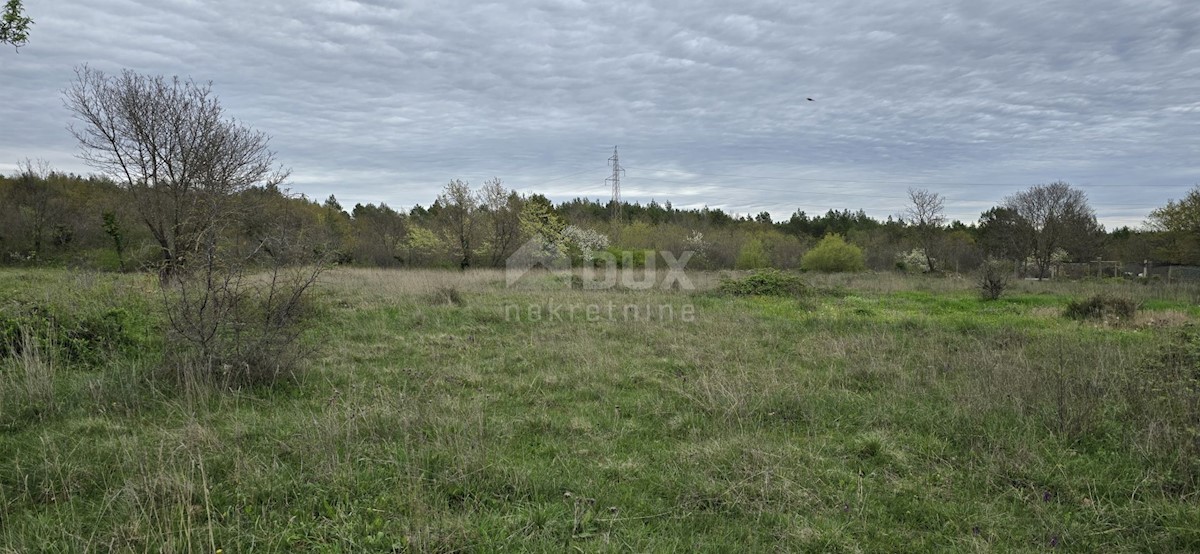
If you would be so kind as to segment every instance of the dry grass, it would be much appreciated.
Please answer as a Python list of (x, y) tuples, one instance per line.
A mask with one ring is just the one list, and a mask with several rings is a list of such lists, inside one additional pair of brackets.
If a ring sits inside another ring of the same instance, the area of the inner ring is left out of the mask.
[[(501, 269), (475, 269), (464, 271), (421, 269), (390, 269), (338, 268), (323, 275), (321, 281), (322, 288), (343, 302), (358, 302), (368, 305), (379, 302), (387, 303), (398, 298), (420, 296), (437, 296), (444, 290), (452, 288), (465, 293), (494, 292), (507, 289), (505, 271)], [(510, 289), (520, 291), (555, 291), (573, 288), (570, 276), (591, 278), (597, 282), (602, 282), (604, 276), (601, 270), (592, 273), (576, 268), (569, 275), (545, 270), (533, 270), (523, 276)], [(663, 289), (668, 272), (662, 268), (650, 275), (642, 270), (632, 270), (615, 278), (615, 289), (626, 291), (634, 289), (621, 283), (640, 283), (653, 282), (650, 291)], [(696, 291), (712, 290), (718, 286), (721, 277), (736, 272), (687, 271), (685, 288)]]
[(1197, 321), (1195, 318), (1189, 314), (1180, 310), (1169, 310), (1149, 311), (1140, 311), (1136, 316), (1134, 325), (1145, 327), (1180, 327), (1193, 324)]
[(343, 303), (366, 306), (392, 302), (399, 298), (423, 295), (429, 296), (444, 288), (454, 288), (461, 291), (478, 292), (502, 287), (505, 279), (503, 270), (488, 269), (461, 271), (422, 269), (386, 269), (342, 267), (331, 270), (322, 275), (319, 285), (328, 295)]

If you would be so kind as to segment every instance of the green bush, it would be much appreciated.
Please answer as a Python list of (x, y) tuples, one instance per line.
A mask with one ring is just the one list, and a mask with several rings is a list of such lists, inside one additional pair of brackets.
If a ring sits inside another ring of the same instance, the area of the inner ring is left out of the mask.
[(756, 269), (770, 267), (770, 260), (762, 241), (757, 238), (750, 238), (742, 247), (735, 263), (736, 269)]
[(828, 234), (815, 247), (807, 252), (801, 259), (801, 268), (807, 271), (834, 272), (850, 272), (861, 271), (865, 269), (865, 263), (862, 250), (857, 246), (847, 243), (840, 234)]
[(719, 287), (723, 293), (738, 296), (775, 296), (794, 297), (804, 295), (807, 291), (807, 286), (798, 275), (774, 269), (764, 269), (755, 271), (746, 277), (738, 278), (722, 278)]
[(1064, 316), (1078, 320), (1097, 320), (1106, 322), (1115, 321), (1130, 321), (1134, 318), (1139, 307), (1138, 303), (1130, 299), (1101, 295), (1096, 295), (1085, 300), (1071, 301), (1067, 306), (1064, 312)]

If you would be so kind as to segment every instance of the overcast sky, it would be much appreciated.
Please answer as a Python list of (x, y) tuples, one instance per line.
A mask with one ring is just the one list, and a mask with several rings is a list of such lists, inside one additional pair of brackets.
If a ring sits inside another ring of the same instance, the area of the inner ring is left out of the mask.
[(344, 205), (382, 201), (400, 209), (431, 202), (448, 179), (461, 178), (477, 184), (494, 175), (521, 192), (540, 192), (560, 201), (578, 196), (608, 198), (606, 161), (616, 144), (627, 172), (621, 186), (625, 200), (671, 200), (677, 207), (711, 206), (742, 214), (766, 211), (781, 219), (802, 208), (811, 214), (834, 208), (862, 208), (877, 218), (902, 211), (907, 187), (927, 188), (945, 195), (948, 215), (970, 221), (1006, 196), (1031, 185), (1063, 180), (1086, 190), (1103, 224), (1139, 225), (1150, 210), (1200, 184), (1200, 14), (1193, 0), (837, 1), (770, 0), (641, 2), (562, 0), (483, 2), (140, 0), (24, 0), (34, 22), (27, 47), (0, 49), (0, 171), (10, 173), (21, 158), (40, 158), (63, 170), (90, 172), (79, 160), (61, 95), (79, 64), (209, 80), (230, 115), (269, 134), (281, 160), (293, 169), (291, 190), (320, 199), (334, 193)]

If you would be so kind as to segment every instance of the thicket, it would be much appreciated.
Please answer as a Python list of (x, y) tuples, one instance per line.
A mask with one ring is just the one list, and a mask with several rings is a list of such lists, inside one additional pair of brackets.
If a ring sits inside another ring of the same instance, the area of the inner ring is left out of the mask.
[(799, 275), (775, 269), (768, 268), (754, 271), (746, 276), (737, 278), (731, 277), (723, 277), (719, 283), (719, 290), (726, 294), (737, 296), (770, 296), (791, 297), (804, 296), (808, 291), (808, 287)]

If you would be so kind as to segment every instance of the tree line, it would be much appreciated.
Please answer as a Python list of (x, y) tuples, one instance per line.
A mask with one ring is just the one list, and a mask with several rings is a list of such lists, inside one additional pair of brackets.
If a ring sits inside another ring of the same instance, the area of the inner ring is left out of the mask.
[[(1149, 229), (1102, 229), (1083, 192), (1063, 182), (1036, 186), (1008, 198), (973, 222), (945, 221), (940, 195), (922, 190), (910, 191), (910, 204), (898, 215), (876, 220), (861, 210), (832, 210), (812, 216), (799, 209), (784, 221), (773, 221), (769, 214), (735, 215), (714, 207), (679, 209), (668, 202), (624, 202), (615, 222), (610, 202), (577, 197), (557, 204), (542, 194), (521, 195), (495, 177), (476, 187), (465, 181), (452, 179), (428, 206), (417, 205), (404, 212), (381, 202), (343, 206), (333, 195), (321, 202), (290, 193), (278, 183), (261, 183), (230, 192), (255, 216), (231, 223), (223, 232), (231, 239), (249, 240), (264, 234), (270, 225), (285, 224), (303, 231), (314, 249), (340, 264), (382, 267), (501, 267), (519, 247), (534, 238), (560, 249), (579, 264), (594, 251), (694, 251), (691, 267), (710, 269), (775, 267), (798, 268), (802, 256), (822, 237), (835, 233), (862, 250), (867, 269), (948, 272), (970, 272), (987, 258), (1010, 260), (1037, 275), (1057, 261), (1121, 260), (1200, 265), (1200, 189), (1149, 214)], [(138, 208), (154, 205), (148, 188), (123, 186), (108, 177), (57, 172), (42, 163), (27, 161), (12, 175), (0, 177), (0, 265), (67, 265), (112, 270), (135, 270), (169, 265), (195, 246), (176, 242), (165, 229), (187, 229), (188, 213)]]

